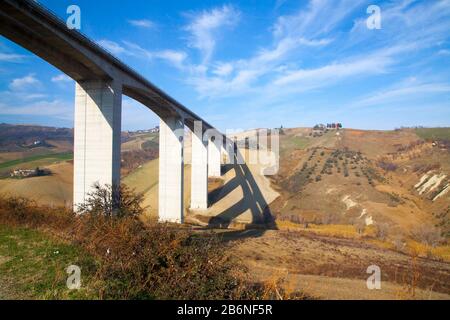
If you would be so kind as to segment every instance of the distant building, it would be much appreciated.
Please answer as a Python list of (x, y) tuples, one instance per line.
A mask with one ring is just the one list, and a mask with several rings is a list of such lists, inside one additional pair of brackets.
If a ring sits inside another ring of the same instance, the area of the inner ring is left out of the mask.
[(326, 127), (328, 128), (326, 129), (329, 129), (338, 130), (343, 128), (342, 123), (328, 123)]
[(159, 130), (159, 126), (155, 126), (154, 128), (141, 130), (133, 131), (135, 132), (128, 131), (128, 133), (135, 134), (140, 134), (153, 133), (157, 133), (161, 130)]
[(157, 126), (149, 130), (150, 133), (158, 133), (160, 131), (159, 126)]
[(31, 177), (42, 176), (51, 174), (51, 171), (47, 169), (40, 169), (39, 167), (35, 169), (19, 169), (13, 170), (9, 175), (13, 178), (27, 178)]

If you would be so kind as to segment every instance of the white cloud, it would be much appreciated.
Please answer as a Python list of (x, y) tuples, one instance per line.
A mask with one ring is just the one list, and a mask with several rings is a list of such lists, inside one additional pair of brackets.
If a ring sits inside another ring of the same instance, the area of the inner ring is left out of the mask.
[(13, 79), (9, 86), (10, 89), (14, 91), (19, 91), (24, 90), (30, 88), (34, 88), (41, 85), (41, 82), (37, 79), (35, 78), (33, 74), (30, 74), (22, 78), (19, 78)]
[(323, 46), (327, 45), (333, 41), (332, 39), (326, 39), (310, 40), (303, 38), (301, 38), (298, 40), (299, 44), (307, 46), (315, 47), (319, 46)]
[(134, 43), (126, 41), (123, 42), (127, 48), (123, 50), (128, 55), (148, 59), (160, 59), (166, 61), (173, 66), (180, 69), (184, 68), (183, 64), (187, 57), (186, 53), (182, 51), (170, 50), (159, 50), (161, 51), (156, 50), (154, 51), (148, 50)]
[(232, 26), (236, 24), (240, 16), (240, 12), (230, 5), (224, 5), (224, 6), (207, 11), (203, 11), (197, 14), (190, 14), (191, 22), (185, 29), (191, 33), (189, 45), (200, 50), (203, 56), (203, 63), (208, 63), (212, 56), (216, 45), (216, 38), (218, 30), (225, 26)]
[(60, 74), (51, 78), (51, 81), (56, 83), (61, 82), (69, 82), (73, 81), (70, 77), (64, 74)]
[[(22, 100), (26, 101), (37, 100), (43, 99), (47, 97), (48, 96), (47, 94), (39, 93), (33, 93), (25, 94), (21, 93), (19, 99)], [(16, 97), (17, 99), (17, 94)]]
[(98, 44), (111, 53), (117, 55), (121, 54), (125, 52), (125, 49), (116, 42), (104, 39), (97, 41)]
[(227, 76), (231, 74), (234, 68), (232, 64), (230, 63), (220, 63), (216, 64), (213, 71), (212, 70), (213, 74), (214, 74), (218, 76)]
[[(265, 91), (277, 74), (288, 72), (296, 63), (288, 61), (295, 54), (299, 54), (306, 46), (316, 50), (333, 42), (333, 37), (327, 36), (327, 32), (345, 19), (362, 1), (347, 1), (333, 2), (318, 0), (313, 0), (307, 8), (292, 16), (280, 16), (272, 28), (274, 43), (255, 52), (255, 54), (247, 59), (221, 62), (213, 67), (209, 76), (206, 69), (203, 73), (194, 73), (187, 81), (196, 88), (202, 97), (218, 97), (239, 95), (244, 93)], [(199, 36), (194, 39), (204, 39), (202, 48), (207, 61), (211, 57), (215, 42), (209, 43), (209, 33), (205, 33), (201, 27), (202, 32), (198, 32)], [(261, 84), (262, 78), (269, 83)], [(316, 18), (322, 22), (317, 24)], [(314, 26), (316, 30), (311, 31)]]
[(450, 28), (450, 0), (434, 1), (425, 1), (419, 2), (414, 0), (391, 1), (383, 5), (381, 13), (382, 21), (382, 29), (377, 31), (368, 30), (366, 26), (366, 16), (356, 20), (350, 34), (351, 38), (350, 45), (356, 45), (360, 46), (361, 42), (374, 40), (374, 36), (378, 35), (376, 42), (380, 46), (384, 46), (402, 43), (416, 44), (417, 47), (424, 48), (434, 46), (448, 37), (448, 31)]
[(46, 101), (43, 100), (32, 103), (28, 103), (24, 105), (19, 105), (11, 106), (4, 103), (0, 103), (0, 114), (7, 115), (26, 115), (49, 116), (53, 116), (62, 119), (73, 119), (73, 105), (65, 101), (60, 100)]
[(365, 98), (359, 100), (354, 103), (354, 107), (360, 107), (384, 104), (408, 100), (415, 101), (420, 96), (432, 95), (446, 93), (450, 93), (450, 84), (444, 83), (421, 83), (416, 81), (416, 79), (410, 79), (397, 86), (377, 92)]
[(172, 50), (164, 50), (162, 51), (156, 51), (152, 54), (156, 57), (167, 61), (174, 66), (179, 68), (183, 68), (183, 63), (187, 57), (187, 55), (185, 52)]
[(338, 25), (344, 21), (348, 16), (364, 3), (367, 1), (363, 0), (342, 0), (338, 1), (318, 0), (311, 0), (305, 10), (300, 10), (296, 13), (292, 15), (280, 16), (275, 24), (272, 28), (274, 36), (279, 38), (288, 37), (303, 37), (313, 39), (331, 31)]
[(0, 52), (0, 61), (5, 62), (19, 62), (23, 61), (25, 57), (27, 56), (18, 54), (4, 53)]
[(281, 86), (292, 84), (298, 85), (300, 84), (304, 85), (308, 88), (313, 88), (325, 85), (350, 76), (382, 73), (386, 72), (386, 68), (392, 61), (390, 58), (381, 56), (374, 55), (366, 58), (344, 62), (333, 63), (313, 69), (303, 69), (291, 71), (275, 80), (273, 84)]
[(155, 27), (155, 23), (149, 20), (145, 19), (141, 19), (139, 20), (128, 20), (128, 23), (133, 26), (137, 27), (146, 28), (153, 28)]

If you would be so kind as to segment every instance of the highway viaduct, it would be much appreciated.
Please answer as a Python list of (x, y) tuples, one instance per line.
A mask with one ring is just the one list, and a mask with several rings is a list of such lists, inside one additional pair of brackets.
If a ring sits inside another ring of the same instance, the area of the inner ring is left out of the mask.
[[(183, 141), (185, 125), (192, 131), (192, 147), (191, 210), (206, 210), (208, 205), (208, 177), (221, 175), (221, 153), (224, 146), (223, 135), (200, 117), (181, 104), (78, 31), (69, 29), (64, 22), (45, 8), (31, 0), (1, 0), (0, 5), (0, 34), (32, 52), (57, 68), (75, 80), (74, 153), (74, 187), (73, 198), (74, 208), (85, 201), (95, 184), (116, 186), (120, 184), (121, 144), (121, 114), (122, 94), (133, 98), (149, 108), (160, 117), (159, 158), (159, 221), (182, 223), (184, 210), (183, 195), (184, 176)], [(234, 143), (225, 143), (225, 150), (234, 151)]]

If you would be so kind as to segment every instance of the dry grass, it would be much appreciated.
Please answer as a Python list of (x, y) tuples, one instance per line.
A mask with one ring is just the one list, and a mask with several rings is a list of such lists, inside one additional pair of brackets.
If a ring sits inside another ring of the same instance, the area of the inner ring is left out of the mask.
[(364, 228), (364, 232), (360, 234), (355, 226), (351, 225), (321, 224), (307, 224), (307, 228), (305, 224), (298, 224), (287, 220), (279, 221), (278, 219), (276, 223), (279, 230), (295, 231), (299, 231), (299, 230), (325, 236), (340, 238), (355, 239), (359, 239), (362, 237), (373, 237), (375, 234), (375, 229), (371, 226)]
[(419, 257), (423, 257), (430, 258), (450, 262), (450, 245), (443, 245), (433, 246), (412, 240), (408, 240), (406, 243), (406, 247), (408, 251), (412, 254), (416, 255)]
[(426, 244), (410, 239), (406, 239), (404, 247), (399, 248), (395, 243), (395, 239), (391, 238), (381, 239), (377, 239), (377, 231), (375, 226), (367, 226), (360, 235), (354, 225), (322, 225), (308, 224), (306, 229), (305, 224), (299, 224), (285, 220), (282, 221), (277, 221), (277, 226), (279, 230), (290, 231), (301, 231), (328, 237), (350, 239), (366, 239), (368, 243), (372, 244), (379, 248), (404, 252), (410, 255), (416, 255), (419, 257), (434, 259), (436, 260), (450, 262), (450, 245), (438, 245), (434, 246)]
[[(102, 215), (98, 210), (93, 214), (86, 212), (82, 215), (76, 215), (67, 209), (38, 206), (34, 201), (16, 197), (0, 197), (0, 224), (14, 228), (18, 227), (43, 231), (82, 250), (95, 259), (96, 267), (92, 274), (92, 289), (100, 299), (250, 299), (277, 298), (273, 287), (269, 287), (249, 281), (247, 270), (226, 252), (230, 251), (217, 235), (210, 233), (194, 233), (188, 229), (168, 224), (144, 224), (138, 219), (136, 214), (118, 217), (109, 215)], [(284, 292), (282, 296), (298, 298), (301, 296)]]

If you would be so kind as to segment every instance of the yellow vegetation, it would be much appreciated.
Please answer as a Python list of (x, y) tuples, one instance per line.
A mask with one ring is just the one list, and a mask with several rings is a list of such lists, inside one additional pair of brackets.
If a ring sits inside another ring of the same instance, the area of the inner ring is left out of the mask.
[(420, 257), (426, 257), (437, 258), (446, 261), (450, 261), (450, 245), (445, 245), (437, 246), (433, 247), (413, 240), (406, 241), (407, 245), (407, 249), (409, 250), (411, 254), (415, 254)]
[(359, 234), (356, 227), (352, 225), (322, 224), (321, 225), (313, 224), (308, 224), (307, 229), (304, 224), (299, 224), (289, 221), (277, 221), (277, 226), (279, 230), (285, 230), (292, 231), (294, 230), (299, 231), (299, 230), (332, 237), (344, 238), (348, 238), (352, 239), (356, 238), (360, 238), (363, 236), (374, 236), (375, 232), (374, 227), (370, 226), (365, 228), (361, 235)]

